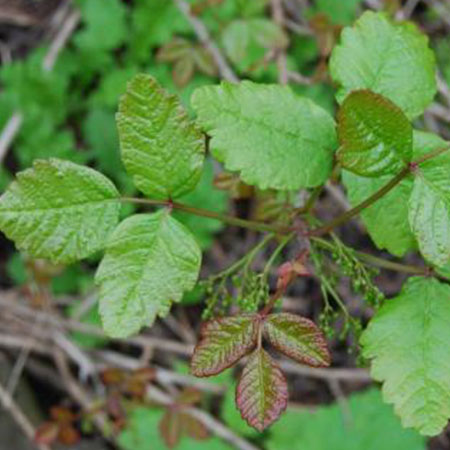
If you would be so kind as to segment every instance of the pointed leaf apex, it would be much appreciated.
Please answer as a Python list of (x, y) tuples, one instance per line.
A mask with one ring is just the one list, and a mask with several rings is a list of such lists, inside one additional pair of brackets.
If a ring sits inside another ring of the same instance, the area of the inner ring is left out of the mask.
[(282, 313), (278, 314), (272, 314), (267, 317), (264, 324), (264, 335), (273, 346), (279, 351), (298, 362), (304, 364), (314, 367), (326, 367), (330, 365), (331, 359), (330, 353), (324, 336), (320, 329), (311, 320), (289, 313)]
[(278, 419), (282, 412), (286, 409), (288, 400), (288, 389), (286, 380), (279, 367), (267, 352), (260, 347), (252, 353), (243, 371), (236, 389), (236, 403), (243, 419), (251, 426), (261, 432)]

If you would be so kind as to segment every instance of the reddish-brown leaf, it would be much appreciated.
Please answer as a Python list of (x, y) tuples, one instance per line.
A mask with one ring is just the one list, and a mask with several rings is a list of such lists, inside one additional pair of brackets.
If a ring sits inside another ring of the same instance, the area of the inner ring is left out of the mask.
[(193, 59), (192, 55), (187, 55), (177, 60), (177, 61), (174, 65), (172, 73), (173, 80), (177, 87), (183, 87), (190, 81), (194, 74), (195, 68), (195, 63)]
[(156, 376), (156, 372), (154, 368), (147, 367), (145, 368), (141, 368), (134, 371), (131, 376), (134, 380), (139, 381), (145, 383), (149, 383), (154, 380)]
[(244, 420), (251, 426), (259, 431), (263, 431), (267, 427), (277, 420), (282, 412), (286, 409), (288, 398), (288, 390), (286, 380), (280, 369), (267, 352), (260, 348), (255, 350), (250, 357), (243, 371), (236, 390), (236, 403)]
[(51, 408), (50, 413), (51, 418), (56, 422), (60, 424), (69, 424), (76, 420), (76, 416), (75, 415), (69, 408), (57, 406), (55, 406)]
[(300, 363), (315, 367), (324, 367), (330, 365), (330, 355), (324, 335), (318, 327), (311, 321), (305, 318), (289, 313), (281, 313), (279, 314), (272, 314), (267, 317), (264, 323), (263, 333), (269, 341), (276, 349)]
[(209, 376), (217, 374), (236, 363), (239, 359), (245, 355), (254, 348), (256, 341), (258, 322), (258, 316), (254, 315), (240, 315), (237, 316), (211, 320), (203, 325), (200, 340), (195, 349), (191, 362), (191, 372), (195, 375), (199, 377)]
[(146, 392), (147, 387), (147, 383), (137, 380), (133, 378), (129, 378), (124, 382), (123, 387), (123, 392), (137, 398), (143, 398)]
[(179, 395), (177, 398), (177, 404), (182, 405), (193, 405), (197, 404), (201, 401), (202, 397), (202, 393), (196, 389), (192, 387), (186, 387)]
[(79, 433), (76, 429), (69, 425), (63, 425), (65, 426), (61, 426), (60, 431), (59, 429), (58, 439), (62, 444), (67, 445), (73, 445), (77, 443), (78, 443), (81, 438), (80, 434)]
[(196, 440), (204, 440), (208, 438), (209, 434), (207, 429), (204, 424), (194, 417), (186, 413), (180, 412), (180, 417), (183, 429), (186, 434), (192, 438)]
[(103, 383), (108, 386), (113, 385), (117, 385), (121, 383), (126, 377), (127, 374), (122, 370), (117, 368), (109, 368), (100, 373), (100, 377)]
[(126, 412), (122, 404), (122, 399), (118, 392), (113, 392), (107, 396), (106, 403), (106, 409), (109, 415), (115, 419), (121, 419), (126, 416)]
[(286, 262), (279, 267), (278, 271), (277, 290), (285, 291), (288, 286), (296, 277), (301, 276), (310, 276), (311, 274), (306, 266), (306, 262), (309, 255), (309, 251), (305, 250), (299, 254), (295, 260)]
[(173, 409), (169, 408), (164, 415), (159, 423), (159, 427), (160, 433), (166, 444), (170, 448), (174, 448), (179, 442), (181, 437), (182, 429), (182, 424), (179, 412)]
[(57, 439), (59, 431), (59, 425), (54, 422), (46, 422), (40, 425), (36, 431), (34, 440), (38, 444), (51, 444)]

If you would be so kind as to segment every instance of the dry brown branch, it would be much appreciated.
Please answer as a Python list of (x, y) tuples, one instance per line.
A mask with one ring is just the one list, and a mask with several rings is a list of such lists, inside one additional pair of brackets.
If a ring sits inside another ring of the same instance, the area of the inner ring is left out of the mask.
[(174, 0), (176, 5), (191, 25), (199, 40), (208, 50), (211, 54), (218, 68), (220, 74), (222, 78), (231, 82), (237, 82), (240, 81), (230, 66), (217, 45), (211, 38), (207, 29), (203, 22), (191, 12), (190, 6), (185, 0)]
[[(34, 440), (35, 434), (35, 429), (31, 423), (17, 404), (4, 387), (0, 383), (0, 401), (3, 407), (10, 413), (14, 420), (24, 433), (31, 442), (35, 441)], [(40, 444), (35, 446), (40, 450), (52, 450), (48, 445)]]
[[(215, 435), (229, 443), (239, 450), (257, 450), (257, 448), (241, 437), (233, 432), (222, 423), (205, 411), (194, 408), (186, 408), (186, 412), (198, 420)], [(173, 399), (167, 394), (152, 385), (148, 389), (147, 394), (149, 398), (163, 405), (169, 405), (173, 403)]]
[[(53, 68), (57, 58), (62, 48), (65, 46), (71, 35), (78, 25), (80, 18), (79, 11), (73, 11), (68, 16), (61, 28), (52, 41), (42, 64), (42, 70), (49, 71)], [(21, 127), (23, 121), (23, 117), (21, 111), (16, 111), (11, 117), (5, 126), (0, 136), (0, 164), (3, 161), (11, 145), (18, 133)]]

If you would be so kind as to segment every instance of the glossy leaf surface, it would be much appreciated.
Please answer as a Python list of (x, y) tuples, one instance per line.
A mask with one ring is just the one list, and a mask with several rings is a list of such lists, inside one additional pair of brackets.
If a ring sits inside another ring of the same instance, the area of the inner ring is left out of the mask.
[(210, 144), (211, 151), (218, 160), (224, 163), (227, 170), (240, 172), (241, 178), (248, 184), (257, 186), (263, 189), (271, 188), (285, 190), (316, 186), (324, 182), (330, 173), (336, 142), (334, 121), (327, 112), (308, 99), (297, 96), (286, 86), (256, 84), (247, 80), (238, 84), (224, 82), (219, 86), (210, 86), (197, 89), (193, 94), (192, 101), (193, 106), (198, 115), (198, 122), (212, 138)]
[(13, 241), (20, 250), (27, 252), (35, 258), (44, 258), (56, 263), (70, 263), (87, 257), (105, 247), (107, 239), (118, 223), (120, 206), (118, 198), (119, 194), (115, 187), (106, 177), (92, 169), (66, 161), (56, 159), (36, 160), (33, 167), (17, 174), (16, 179), (0, 198), (0, 229)]
[(204, 139), (200, 131), (189, 118), (177, 97), (168, 93), (149, 75), (139, 74), (128, 85), (126, 94), (122, 97), (117, 118), (121, 149), (122, 159), (127, 171), (132, 177), (137, 188), (147, 196), (160, 199), (176, 198), (194, 189), (200, 177), (203, 166), (204, 154)]
[(252, 315), (239, 315), (239, 316), (220, 318), (211, 320), (203, 325), (199, 342), (196, 347), (191, 362), (191, 371), (194, 375), (202, 377), (214, 375), (219, 373), (234, 364), (255, 346), (257, 330), (256, 316)]
[(276, 363), (266, 351), (261, 348), (255, 350), (250, 356), (242, 373), (236, 389), (236, 402), (243, 419), (245, 419), (249, 425), (261, 432), (279, 418), (280, 414), (286, 409), (288, 398), (288, 390), (285, 377)]

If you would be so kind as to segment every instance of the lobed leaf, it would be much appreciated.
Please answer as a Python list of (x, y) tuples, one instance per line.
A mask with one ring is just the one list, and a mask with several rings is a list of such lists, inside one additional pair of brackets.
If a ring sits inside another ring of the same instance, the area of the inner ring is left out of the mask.
[(169, 215), (166, 209), (153, 214), (138, 214), (128, 218), (122, 222), (109, 239), (105, 255), (96, 273), (96, 281), (100, 286), (100, 312), (106, 333), (113, 337), (125, 337), (137, 332), (143, 326), (152, 324), (157, 315), (165, 315), (173, 302), (180, 301), (184, 292), (192, 289), (196, 283), (201, 263), (201, 251), (191, 233), (180, 223)]
[(119, 194), (115, 187), (106, 177), (92, 169), (58, 159), (36, 160), (33, 167), (17, 174), (16, 179), (0, 198), (0, 229), (13, 241), (20, 250), (27, 252), (34, 258), (44, 258), (56, 263), (70, 263), (87, 257), (104, 248), (108, 237), (118, 223), (120, 206), (118, 198)]
[(289, 313), (270, 314), (264, 322), (264, 335), (275, 348), (289, 357), (300, 363), (315, 367), (325, 367), (330, 365), (330, 355), (324, 335), (318, 327), (311, 321), (305, 318)]
[(132, 177), (137, 188), (147, 196), (160, 199), (176, 198), (193, 190), (199, 181), (203, 166), (205, 147), (204, 139), (200, 131), (190, 119), (176, 96), (168, 94), (150, 75), (139, 74), (132, 79), (128, 86), (126, 94), (122, 97), (117, 118), (121, 149), (122, 159), (127, 171)]
[(409, 22), (393, 22), (385, 14), (368, 11), (361, 16), (354, 26), (345, 28), (341, 34), (341, 43), (334, 48), (330, 61), (330, 71), (333, 79), (340, 87), (337, 97), (341, 103), (351, 91), (359, 89), (369, 89), (386, 97), (392, 101), (403, 110), (408, 118), (412, 119), (420, 115), (431, 102), (436, 92), (435, 69), (435, 57), (428, 45), (428, 38), (419, 31), (415, 25)]
[(191, 362), (191, 371), (195, 376), (202, 377), (214, 375), (219, 373), (231, 366), (253, 349), (256, 343), (257, 329), (257, 319), (255, 315), (241, 315), (237, 316), (221, 318), (212, 320), (203, 324), (200, 339), (194, 351)]
[(339, 161), (344, 168), (357, 174), (372, 177), (388, 174), (396, 174), (401, 170), (412, 160), (413, 132), (411, 124), (400, 108), (386, 98), (368, 90), (353, 91), (345, 100), (338, 113), (338, 133), (340, 145), (337, 155)]
[(210, 148), (214, 156), (220, 161), (224, 163), (227, 170), (240, 172), (240, 176), (247, 184), (256, 185), (262, 189), (272, 188), (286, 190), (317, 186), (323, 183), (330, 174), (336, 142), (334, 121), (327, 112), (308, 99), (296, 96), (287, 86), (257, 84), (249, 81), (245, 81), (238, 84), (224, 82), (219, 86), (208, 86), (197, 89), (192, 96), (192, 104), (198, 115), (198, 122), (211, 136)]
[(450, 351), (450, 287), (432, 278), (417, 278), (409, 278), (398, 297), (387, 301), (371, 321), (361, 337), (363, 356), (372, 360), (371, 373), (374, 379), (383, 382), (383, 395), (386, 402), (394, 404), (395, 411), (400, 417), (404, 427), (415, 427), (422, 435), (438, 435), (446, 425), (450, 414), (450, 384), (448, 355)]
[(251, 354), (243, 371), (236, 390), (236, 400), (237, 406), (241, 413), (243, 419), (251, 426), (261, 432), (279, 418), (280, 414), (286, 409), (288, 398), (288, 390), (286, 380), (280, 369), (267, 352), (260, 347)]

